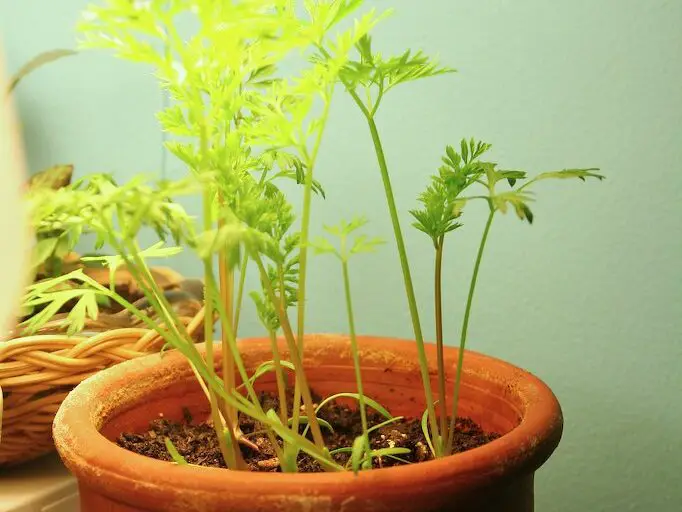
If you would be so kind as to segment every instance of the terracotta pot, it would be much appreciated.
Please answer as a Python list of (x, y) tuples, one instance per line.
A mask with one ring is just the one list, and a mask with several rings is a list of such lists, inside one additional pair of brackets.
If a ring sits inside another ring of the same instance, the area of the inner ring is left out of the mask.
[[(79, 481), (83, 512), (181, 511), (250, 512), (306, 511), (323, 512), (431, 512), (440, 511), (475, 512), (529, 512), (533, 510), (533, 473), (547, 460), (560, 441), (563, 423), (560, 407), (553, 393), (536, 377), (503, 361), (467, 351), (459, 414), (471, 417), (489, 431), (498, 431), (502, 437), (484, 446), (453, 456), (429, 462), (363, 472), (356, 476), (351, 473), (292, 474), (240, 472), (192, 466), (179, 466), (128, 452), (110, 441), (123, 431), (143, 431), (159, 414), (172, 419), (182, 419), (182, 406), (188, 406), (195, 417), (208, 411), (207, 403), (183, 358), (178, 353), (145, 357), (121, 364), (81, 383), (65, 400), (54, 421), (54, 438), (60, 456)], [(424, 402), (414, 342), (362, 336), (361, 343), (365, 393), (385, 405), (395, 415), (421, 416)], [(304, 365), (312, 388), (321, 395), (355, 390), (348, 338), (336, 335), (308, 335)], [(241, 350), (248, 369), (272, 358), (267, 339), (242, 340)], [(449, 368), (455, 365), (457, 350), (448, 348), (445, 361)], [(271, 373), (260, 381), (260, 389), (275, 389)], [(429, 359), (435, 361), (435, 346), (428, 345)]]

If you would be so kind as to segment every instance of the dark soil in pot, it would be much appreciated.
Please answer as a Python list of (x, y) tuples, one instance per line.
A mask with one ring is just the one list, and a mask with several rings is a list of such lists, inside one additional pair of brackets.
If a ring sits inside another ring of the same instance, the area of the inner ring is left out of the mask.
[[(208, 467), (226, 467), (213, 426), (206, 422), (197, 422), (186, 410), (184, 422), (170, 421), (162, 417), (152, 421), (147, 431), (140, 433), (122, 433), (116, 440), (118, 445), (133, 452), (159, 460), (173, 461), (164, 443), (167, 436), (188, 463)], [(420, 418), (404, 418), (370, 432), (370, 442), (373, 448), (403, 447), (410, 449), (410, 454), (404, 455), (398, 459), (385, 457), (373, 460), (376, 468), (393, 466), (430, 460), (432, 456), (423, 432)], [(344, 403), (331, 401), (321, 409), (318, 417), (331, 425), (334, 431), (321, 427), (329, 451), (352, 446), (354, 439), (362, 433), (359, 410)], [(252, 471), (275, 472), (281, 471), (274, 451), (266, 435), (262, 433), (263, 426), (252, 419), (241, 415), (240, 426), (247, 439), (257, 446), (258, 451), (242, 445), (242, 455)], [(460, 453), (483, 445), (501, 436), (493, 432), (486, 432), (470, 418), (457, 418), (453, 453)], [(319, 463), (305, 453), (300, 453), (298, 461), (299, 471), (303, 473), (323, 472)], [(276, 396), (264, 392), (260, 398), (264, 410), (273, 409), (279, 411), (279, 402)], [(387, 421), (385, 417), (367, 408), (369, 428)], [(345, 464), (349, 458), (348, 453), (339, 453), (333, 457), (339, 464)], [(293, 399), (290, 395), (288, 402), (289, 418)], [(315, 402), (319, 404), (319, 397), (314, 397)]]

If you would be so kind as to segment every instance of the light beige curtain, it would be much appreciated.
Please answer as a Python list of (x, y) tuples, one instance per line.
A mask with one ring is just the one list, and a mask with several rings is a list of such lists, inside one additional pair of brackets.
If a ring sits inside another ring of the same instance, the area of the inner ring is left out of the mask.
[(26, 176), (23, 149), (11, 97), (5, 94), (8, 79), (6, 73), (2, 48), (0, 48), (0, 130), (0, 302), (0, 344), (8, 329), (14, 326), (15, 320), (24, 286), (28, 285), (29, 271), (29, 258), (32, 240), (27, 221), (26, 207), (22, 198)]

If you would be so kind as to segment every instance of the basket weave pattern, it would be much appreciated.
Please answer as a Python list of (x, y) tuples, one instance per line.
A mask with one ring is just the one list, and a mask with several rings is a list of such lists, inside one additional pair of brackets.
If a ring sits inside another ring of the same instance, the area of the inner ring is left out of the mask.
[[(124, 327), (113, 329), (96, 320), (88, 320), (80, 334), (69, 336), (49, 323), (35, 335), (17, 337), (7, 341), (0, 341), (0, 467), (14, 465), (34, 459), (53, 451), (52, 428), (53, 419), (62, 401), (71, 390), (82, 381), (99, 371), (121, 362), (157, 352), (162, 348), (164, 341), (156, 331), (138, 326)], [(181, 314), (180, 319), (193, 339), (203, 335), (203, 308), (201, 306)], [(173, 288), (181, 276), (168, 272), (172, 280), (161, 284), (166, 289)]]
[[(0, 344), (0, 387), (4, 396), (2, 434), (0, 441), (0, 466), (22, 463), (48, 453), (54, 450), (51, 432), (53, 419), (61, 403), (71, 389), (96, 372), (120, 362), (156, 352), (163, 346), (163, 340), (156, 331), (138, 328), (123, 328), (99, 333), (91, 337), (48, 334), (22, 337)], [(194, 335), (203, 318), (203, 312), (194, 318), (182, 318), (190, 335)]]

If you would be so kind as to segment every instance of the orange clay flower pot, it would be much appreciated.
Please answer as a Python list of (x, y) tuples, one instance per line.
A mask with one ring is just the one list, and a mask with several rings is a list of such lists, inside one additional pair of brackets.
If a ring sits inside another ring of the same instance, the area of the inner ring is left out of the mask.
[[(79, 481), (82, 512), (185, 511), (220, 512), (430, 512), (443, 511), (470, 512), (531, 512), (534, 508), (534, 472), (547, 460), (559, 443), (563, 424), (561, 409), (552, 391), (535, 376), (502, 361), (473, 352), (466, 352), (459, 414), (471, 417), (486, 430), (499, 432), (503, 436), (485, 445), (457, 455), (429, 462), (361, 472), (294, 474), (242, 472), (194, 466), (181, 466), (132, 453), (111, 442), (123, 431), (145, 431), (150, 421), (161, 414), (168, 419), (181, 420), (183, 407), (188, 407), (195, 417), (208, 411), (206, 400), (184, 358), (178, 353), (147, 356), (117, 365), (84, 381), (64, 400), (54, 422), (54, 440), (60, 456)], [(420, 417), (425, 407), (415, 342), (384, 338), (359, 337), (365, 393), (383, 404), (395, 415)], [(322, 396), (356, 389), (348, 337), (337, 335), (307, 335), (305, 343), (305, 367), (311, 387)], [(272, 358), (268, 339), (242, 339), (239, 346), (248, 369)], [(274, 390), (274, 376), (269, 374), (258, 380), (260, 390)], [(455, 368), (457, 349), (446, 349), (446, 368)], [(435, 366), (435, 345), (427, 345), (428, 356)], [(448, 390), (452, 390), (453, 369), (448, 377)]]

